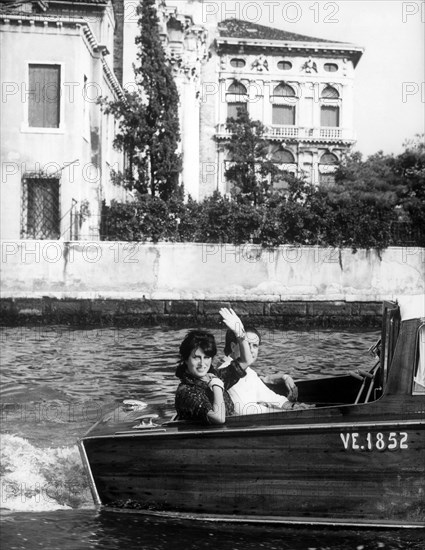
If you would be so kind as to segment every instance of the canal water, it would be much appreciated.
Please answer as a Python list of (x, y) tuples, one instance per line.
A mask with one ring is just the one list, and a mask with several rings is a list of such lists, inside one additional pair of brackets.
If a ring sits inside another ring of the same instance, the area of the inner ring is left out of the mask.
[[(147, 403), (146, 413), (158, 413), (163, 419), (171, 416), (177, 380), (174, 375), (178, 346), (187, 331), (167, 328), (99, 328), (75, 329), (65, 326), (3, 327), (1, 334), (2, 353), (1, 370), (1, 523), (0, 540), (2, 549), (61, 549), (65, 550), (108, 549), (180, 550), (206, 548), (237, 550), (376, 549), (423, 548), (423, 534), (415, 531), (349, 530), (215, 524), (148, 517), (131, 511), (116, 512), (97, 509), (93, 504), (76, 442), (101, 416), (115, 408), (123, 399), (134, 398)], [(282, 370), (296, 378), (345, 373), (350, 369), (371, 367), (374, 361), (366, 351), (378, 338), (377, 331), (284, 331), (265, 329), (256, 371), (266, 374)], [(224, 330), (215, 330), (215, 335), (220, 351), (224, 344)]]

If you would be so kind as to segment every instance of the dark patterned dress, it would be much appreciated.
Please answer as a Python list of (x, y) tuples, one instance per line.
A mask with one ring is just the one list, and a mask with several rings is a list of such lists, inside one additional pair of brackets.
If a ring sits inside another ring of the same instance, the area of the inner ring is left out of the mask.
[[(175, 399), (175, 406), (179, 419), (196, 420), (206, 424), (210, 424), (208, 412), (213, 410), (213, 391), (208, 387), (208, 383), (198, 378), (196, 378), (186, 372), (181, 379), (181, 382), (177, 389)], [(236, 384), (246, 373), (241, 367), (238, 360), (233, 360), (228, 367), (215, 371), (212, 367), (209, 372), (222, 380), (224, 384), (223, 396), (226, 410), (226, 416), (234, 414), (234, 406), (231, 398), (226, 390)]]

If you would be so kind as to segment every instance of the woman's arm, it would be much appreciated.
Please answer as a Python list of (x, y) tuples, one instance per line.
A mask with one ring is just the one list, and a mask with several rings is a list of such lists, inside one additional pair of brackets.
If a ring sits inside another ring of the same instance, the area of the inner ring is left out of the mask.
[(213, 404), (211, 404), (206, 392), (206, 388), (199, 387), (182, 383), (178, 387), (175, 398), (175, 407), (179, 418), (189, 420), (197, 420), (207, 424), (224, 424), (226, 416), (226, 411), (223, 393), (224, 384), (219, 378), (212, 376), (208, 385), (213, 393)]
[(226, 414), (224, 398), (223, 394), (224, 392), (224, 384), (221, 379), (217, 377), (213, 377), (210, 381), (208, 385), (213, 393), (213, 410), (208, 411), (207, 416), (211, 424), (224, 424), (226, 419)]

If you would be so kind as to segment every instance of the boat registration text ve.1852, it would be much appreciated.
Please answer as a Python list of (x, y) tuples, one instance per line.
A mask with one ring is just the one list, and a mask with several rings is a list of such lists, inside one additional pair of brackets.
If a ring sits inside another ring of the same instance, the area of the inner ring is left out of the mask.
[(375, 450), (380, 451), (392, 451), (400, 449), (408, 449), (408, 434), (405, 432), (396, 432), (384, 433), (380, 432), (376, 433), (370, 433), (362, 434), (354, 432), (346, 433), (339, 433), (345, 450), (364, 451), (371, 451)]

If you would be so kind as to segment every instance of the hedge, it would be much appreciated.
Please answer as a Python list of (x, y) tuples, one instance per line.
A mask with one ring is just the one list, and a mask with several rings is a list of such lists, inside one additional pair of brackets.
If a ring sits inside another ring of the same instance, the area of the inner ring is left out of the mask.
[(150, 242), (166, 241), (174, 242), (230, 243), (235, 244), (256, 243), (266, 247), (273, 247), (284, 244), (297, 245), (313, 245), (337, 247), (384, 249), (389, 246), (425, 246), (424, 228), (414, 226), (405, 214), (378, 199), (334, 196), (324, 191), (318, 191), (302, 197), (274, 193), (262, 206), (254, 206), (247, 202), (238, 202), (216, 192), (200, 203), (189, 199), (186, 203), (177, 198), (166, 202), (159, 198), (148, 195), (140, 196), (135, 202), (121, 203), (114, 201), (108, 206), (104, 204), (102, 212), (101, 235), (102, 240)]

